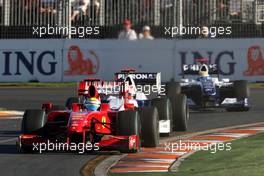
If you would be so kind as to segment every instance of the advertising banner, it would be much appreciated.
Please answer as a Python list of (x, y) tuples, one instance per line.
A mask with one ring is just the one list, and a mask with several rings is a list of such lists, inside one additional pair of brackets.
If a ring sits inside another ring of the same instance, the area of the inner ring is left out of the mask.
[(161, 72), (161, 81), (178, 80), (182, 77), (182, 64), (194, 64), (199, 58), (207, 58), (211, 64), (218, 64), (220, 77), (229, 78), (233, 80), (238, 80), (245, 79), (251, 81), (264, 81), (264, 39), (219, 39), (221, 40), (209, 39), (206, 40), (198, 39), (192, 40), (164, 40), (142, 41), (99, 40), (4, 40), (0, 41), (0, 82), (26, 82), (36, 80), (43, 82), (76, 82), (88, 77), (99, 78), (105, 80), (112, 80), (114, 77), (114, 73), (126, 68), (132, 68), (140, 72)]
[(174, 42), (169, 40), (147, 41), (134, 41), (106, 40), (102, 41), (98, 40), (66, 40), (64, 47), (64, 60), (63, 64), (64, 66), (63, 81), (73, 81), (88, 77), (94, 77), (103, 79), (108, 80), (112, 80), (114, 77), (114, 73), (118, 72), (122, 69), (127, 68), (131, 68), (135, 69), (140, 72), (162, 72), (162, 79), (170, 78), (173, 77), (173, 67), (172, 63), (174, 51)]
[(176, 54), (174, 58), (175, 70), (176, 79), (180, 77), (182, 72), (181, 69), (182, 64), (193, 64), (197, 59), (201, 58), (205, 58), (209, 60), (209, 63), (218, 65), (220, 77), (231, 78), (229, 79), (238, 80), (245, 79), (251, 81), (264, 81), (264, 39), (240, 39), (218, 40), (205, 40), (198, 39), (194, 40), (189, 40), (177, 41), (176, 48)]
[(26, 82), (34, 80), (37, 80), (41, 82), (58, 82), (62, 81), (62, 42), (58, 40), (53, 40), (52, 42), (49, 40), (1, 40), (0, 45), (0, 82)]

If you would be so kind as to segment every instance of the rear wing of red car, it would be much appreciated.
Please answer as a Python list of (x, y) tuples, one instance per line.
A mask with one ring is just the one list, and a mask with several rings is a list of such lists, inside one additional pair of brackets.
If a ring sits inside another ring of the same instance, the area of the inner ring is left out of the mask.
[(80, 82), (79, 85), (78, 94), (81, 95), (88, 95), (89, 93), (89, 88), (92, 84), (95, 87), (98, 94), (105, 94), (118, 95), (120, 91), (121, 83), (122, 82), (112, 81), (102, 81), (98, 79), (94, 80), (87, 79), (85, 80)]
[(88, 92), (89, 86), (94, 85), (97, 89), (98, 93), (112, 94), (115, 95), (119, 93), (121, 89), (122, 84), (128, 75), (133, 79), (136, 85), (148, 85), (153, 86), (154, 84), (159, 90), (161, 86), (161, 73), (138, 73), (133, 70), (129, 69), (131, 70), (121, 70), (121, 72), (115, 73), (115, 77), (114, 81), (101, 81), (100, 79), (90, 78), (80, 82), (79, 85), (79, 89), (78, 91), (79, 95), (84, 95), (88, 94)]

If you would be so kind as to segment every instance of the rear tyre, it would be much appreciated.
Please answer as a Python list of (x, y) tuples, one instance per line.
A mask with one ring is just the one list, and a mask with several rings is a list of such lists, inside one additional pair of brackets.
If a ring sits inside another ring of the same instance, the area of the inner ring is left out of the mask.
[[(117, 135), (125, 136), (129, 136), (134, 135), (141, 136), (140, 132), (141, 128), (139, 113), (137, 111), (133, 110), (125, 110), (127, 111), (122, 111), (118, 112), (117, 125)], [(120, 151), (128, 153), (132, 152), (136, 152), (139, 151), (140, 147), (137, 148), (138, 149), (130, 150), (122, 150)], [(140, 146), (140, 144), (138, 145)]]
[(22, 128), (21, 130), (22, 134), (41, 134), (46, 123), (47, 119), (47, 117), (45, 115), (45, 111), (43, 110), (33, 109), (35, 110), (26, 110), (23, 116), (22, 123)]
[(72, 108), (72, 104), (75, 103), (79, 103), (79, 99), (76, 97), (70, 97), (66, 100), (65, 105), (68, 109), (71, 109)]
[[(47, 119), (46, 115), (44, 110), (40, 110), (34, 109), (36, 110), (26, 110), (23, 116), (22, 122), (21, 133), (24, 134), (32, 134), (43, 135), (44, 133), (44, 127), (46, 123)], [(22, 152), (29, 153), (34, 152), (33, 150), (33, 146), (26, 146), (22, 144), (19, 145), (20, 149)]]
[(187, 122), (189, 118), (189, 109), (187, 103), (187, 97), (185, 95), (181, 94), (180, 94), (173, 98), (171, 98), (172, 109), (173, 111), (173, 131), (186, 131), (187, 129)]
[(241, 80), (237, 81), (234, 81), (234, 94), (236, 98), (248, 98), (250, 93), (249, 87), (248, 86), (248, 82), (245, 80)]
[[(156, 107), (158, 111), (159, 120), (170, 120), (170, 132), (172, 131), (172, 127), (173, 121), (172, 116), (173, 116), (171, 103), (169, 99), (170, 98), (156, 98), (152, 100), (152, 106)], [(162, 133), (163, 136), (169, 136), (170, 133)]]
[(168, 82), (166, 85), (166, 93), (167, 97), (172, 97), (176, 96), (176, 95), (181, 93), (181, 87), (180, 83), (176, 82)]
[(143, 107), (138, 110), (140, 116), (141, 122), (141, 142), (141, 146), (146, 147), (157, 147), (159, 143), (159, 122), (158, 111), (156, 107)]

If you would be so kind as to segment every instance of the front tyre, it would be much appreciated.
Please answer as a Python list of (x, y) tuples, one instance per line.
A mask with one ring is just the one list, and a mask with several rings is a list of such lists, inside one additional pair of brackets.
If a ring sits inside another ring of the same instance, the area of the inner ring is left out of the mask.
[(187, 99), (186, 95), (182, 94), (180, 94), (173, 98), (171, 98), (172, 107), (173, 111), (173, 131), (186, 131), (187, 129), (187, 122), (189, 118), (189, 109), (187, 103)]
[(141, 145), (144, 147), (157, 147), (159, 143), (159, 118), (157, 108), (153, 107), (142, 107), (144, 108), (140, 108), (138, 111), (140, 115), (142, 129), (141, 127)]
[[(234, 98), (235, 98), (239, 101), (245, 101), (246, 98), (247, 100), (250, 94), (250, 90), (248, 84), (249, 83), (245, 80), (240, 80), (238, 81), (234, 81), (233, 84), (233, 88)], [(226, 108), (227, 111), (232, 112), (240, 112), (249, 111), (250, 107), (249, 109), (248, 104), (247, 106), (243, 105), (239, 106), (241, 107), (230, 107)]]
[[(134, 110), (125, 110), (127, 111), (122, 111), (118, 112), (117, 121), (117, 135), (124, 136), (129, 136), (134, 135), (141, 136), (141, 126), (140, 117), (138, 112)], [(138, 152), (140, 150), (140, 145), (137, 146), (139, 146), (137, 149), (131, 150), (121, 150), (121, 152), (130, 153)]]

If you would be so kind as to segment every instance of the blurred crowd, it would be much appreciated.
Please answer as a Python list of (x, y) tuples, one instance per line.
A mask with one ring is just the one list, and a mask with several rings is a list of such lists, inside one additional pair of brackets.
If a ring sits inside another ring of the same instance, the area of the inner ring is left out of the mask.
[[(62, 11), (64, 16), (70, 17), (72, 21), (80, 19), (80, 17), (90, 17), (85, 19), (93, 20), (100, 15), (100, 10), (104, 10), (102, 13), (107, 24), (110, 25), (120, 24), (124, 19), (129, 18), (134, 21), (141, 22), (157, 23), (157, 19), (161, 25), (175, 23), (178, 19), (180, 14), (178, 14), (180, 5), (179, 2), (181, 2), (183, 22), (187, 24), (206, 22), (210, 22), (213, 17), (216, 20), (238, 20), (242, 18), (242, 6), (246, 6), (247, 10), (253, 12), (254, 7), (244, 3), (251, 1), (245, 0), (185, 0), (183, 1), (175, 0), (104, 0), (30, 0), (0, 0), (0, 14), (3, 14), (3, 2), (7, 3), (13, 16), (18, 18), (23, 16), (29, 18), (32, 16), (48, 16), (50, 19), (57, 15), (59, 11)], [(70, 7), (71, 11), (69, 15), (69, 3), (71, 3)], [(252, 5), (255, 0), (251, 0)], [(103, 4), (99, 3), (103, 2)]]
[[(71, 20), (75, 20), (81, 16), (98, 16), (99, 12), (100, 6), (99, 0), (0, 0), (0, 20), (4, 21), (3, 20), (4, 14), (4, 9), (3, 5), (6, 4), (5, 6), (10, 13), (10, 18), (11, 24), (17, 25), (39, 24), (43, 23), (50, 24), (56, 23), (58, 19), (59, 13), (60, 11), (64, 18), (70, 18)], [(69, 7), (69, 6), (71, 11), (69, 14)]]
[(118, 39), (125, 40), (138, 40), (136, 39), (145, 40), (153, 40), (154, 38), (151, 34), (151, 30), (149, 26), (144, 26), (142, 29), (142, 31), (138, 36), (134, 29), (132, 29), (132, 25), (131, 21), (126, 19), (123, 23), (123, 30), (119, 33), (118, 38)]
[[(186, 26), (207, 26), (220, 24), (241, 23), (254, 23), (256, 5), (254, 6), (255, 2), (264, 0), (179, 0), (0, 0), (0, 27), (4, 24), (8, 26), (21, 26), (52, 25), (60, 25), (67, 26), (71, 20), (73, 26), (101, 26), (112, 29), (113, 38), (122, 25), (124, 30), (119, 34), (118, 38), (145, 39), (153, 39), (152, 32), (158, 37), (156, 28), (167, 26), (179, 26), (179, 24)], [(132, 28), (131, 21), (139, 34), (135, 32), (131, 32)], [(129, 31), (127, 34), (123, 31)], [(264, 20), (264, 11), (263, 18)]]

